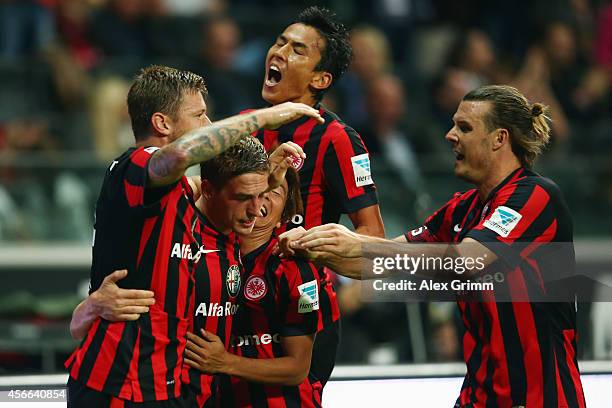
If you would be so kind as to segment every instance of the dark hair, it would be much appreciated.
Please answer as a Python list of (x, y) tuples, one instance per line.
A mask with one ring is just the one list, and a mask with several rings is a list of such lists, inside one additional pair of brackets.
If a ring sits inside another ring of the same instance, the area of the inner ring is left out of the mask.
[(175, 119), (184, 96), (185, 92), (200, 92), (204, 96), (208, 93), (202, 77), (191, 72), (164, 66), (153, 65), (142, 69), (135, 79), (129, 90), (127, 99), (128, 109), (131, 120), (133, 132), (137, 141), (147, 137), (151, 131), (151, 118), (154, 113), (161, 112)]
[(219, 189), (223, 188), (228, 181), (234, 177), (248, 173), (266, 173), (270, 171), (270, 166), (267, 154), (262, 144), (254, 137), (250, 136), (246, 136), (224, 152), (217, 156), (205, 162), (201, 163), (200, 167), (202, 180), (207, 179), (215, 188)]
[(320, 36), (325, 40), (325, 46), (321, 53), (321, 58), (318, 64), (315, 68), (315, 71), (323, 71), (331, 73), (332, 77), (332, 85), (326, 89), (318, 90), (312, 90), (316, 100), (320, 101), (325, 93), (347, 70), (351, 60), (352, 54), (352, 50), (347, 29), (343, 24), (336, 20), (336, 15), (328, 9), (315, 6), (311, 6), (302, 11), (293, 23), (297, 23), (306, 25), (315, 28)]
[(288, 186), (286, 202), (281, 217), (281, 222), (289, 222), (294, 215), (303, 213), (303, 203), (301, 198), (300, 183), (298, 172), (293, 168), (289, 166), (285, 177)]
[(530, 104), (526, 97), (513, 87), (505, 85), (491, 85), (478, 88), (464, 96), (463, 101), (487, 101), (491, 103), (491, 107), (485, 118), (485, 123), (489, 131), (499, 128), (505, 129), (509, 132), (512, 150), (524, 167), (531, 167), (550, 139), (550, 119), (547, 114), (548, 107), (540, 103)]

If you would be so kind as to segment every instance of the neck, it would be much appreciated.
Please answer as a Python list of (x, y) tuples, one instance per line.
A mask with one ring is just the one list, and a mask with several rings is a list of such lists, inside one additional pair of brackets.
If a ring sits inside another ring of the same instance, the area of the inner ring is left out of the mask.
[(481, 201), (486, 200), (492, 190), (497, 187), (500, 183), (521, 166), (520, 162), (513, 156), (513, 160), (499, 160), (500, 164), (496, 166), (489, 172), (489, 176), (481, 183), (477, 185)]
[(205, 215), (208, 220), (216, 230), (225, 235), (229, 235), (231, 231), (231, 228), (223, 228), (221, 222), (220, 224), (214, 215), (215, 213), (210, 209), (209, 201), (205, 200), (203, 196), (201, 196), (196, 203), (196, 207)]
[(315, 98), (314, 98), (310, 92), (308, 92), (308, 93), (292, 99), (290, 102), (298, 103), (302, 103), (307, 105), (313, 107), (318, 103)]
[(272, 235), (273, 228), (259, 228), (258, 229), (256, 225), (253, 230), (250, 234), (246, 235), (240, 235), (240, 250), (242, 255), (246, 255), (252, 252), (263, 245), (269, 241)]
[(161, 148), (169, 143), (167, 137), (166, 137), (147, 136), (146, 138), (136, 142), (135, 146), (138, 148), (139, 147), (148, 147), (152, 146), (159, 147)]

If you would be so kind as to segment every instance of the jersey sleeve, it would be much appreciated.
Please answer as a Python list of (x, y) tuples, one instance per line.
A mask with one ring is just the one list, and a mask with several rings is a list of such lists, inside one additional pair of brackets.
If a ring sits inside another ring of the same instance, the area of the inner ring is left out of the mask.
[(490, 242), (511, 244), (515, 242), (527, 243), (537, 241), (548, 242), (555, 236), (557, 222), (556, 212), (550, 195), (541, 185), (531, 182), (523, 182), (503, 187), (490, 204), (488, 212), (475, 227), (470, 230), (466, 236), (481, 242)]
[(159, 148), (155, 147), (149, 147), (145, 148), (141, 147), (133, 151), (128, 157), (123, 160), (113, 162), (109, 170), (109, 175), (111, 182), (115, 187), (115, 191), (125, 198), (128, 208), (134, 210), (147, 210), (148, 213), (154, 213), (158, 212), (160, 206), (158, 205), (161, 198), (175, 187), (178, 182), (172, 183), (166, 186), (151, 188), (146, 187), (148, 180), (148, 166), (152, 157)]
[(350, 127), (344, 127), (340, 125), (332, 124), (329, 130), (331, 139), (326, 149), (324, 159), (324, 172), (326, 185), (329, 191), (340, 205), (342, 212), (351, 213), (379, 203), (374, 182), (371, 171), (369, 154), (359, 134)]
[(453, 198), (427, 218), (424, 224), (405, 233), (404, 236), (408, 242), (451, 242), (450, 230), (451, 226), (451, 218), (454, 210), (461, 195), (461, 193), (456, 193)]
[(320, 303), (320, 282), (314, 265), (307, 261), (298, 259), (283, 262), (283, 268), (280, 278), (278, 291), (279, 295), (281, 322), (281, 327), (280, 332), (281, 336), (295, 336), (312, 334), (316, 332), (318, 324)]
[(465, 235), (479, 242), (490, 250), (507, 265), (514, 266), (523, 264), (523, 252), (528, 249), (529, 243), (538, 242), (548, 242), (552, 241), (557, 231), (558, 223), (555, 208), (548, 192), (541, 186), (532, 182), (521, 182), (503, 187), (490, 204), (488, 212), (475, 227)]

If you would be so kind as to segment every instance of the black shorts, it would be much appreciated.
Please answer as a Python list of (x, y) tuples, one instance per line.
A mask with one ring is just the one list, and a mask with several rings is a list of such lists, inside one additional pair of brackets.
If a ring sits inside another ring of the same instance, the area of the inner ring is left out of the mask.
[(135, 402), (124, 400), (111, 395), (88, 388), (80, 382), (76, 381), (69, 377), (67, 385), (67, 407), (70, 408), (158, 408), (192, 408), (197, 407), (195, 395), (188, 386), (183, 386), (182, 392), (182, 396), (178, 398), (161, 401)]

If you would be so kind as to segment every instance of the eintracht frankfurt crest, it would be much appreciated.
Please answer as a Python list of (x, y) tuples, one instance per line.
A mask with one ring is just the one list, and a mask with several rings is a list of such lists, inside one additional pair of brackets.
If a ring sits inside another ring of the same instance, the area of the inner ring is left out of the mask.
[(247, 299), (253, 301), (262, 298), (267, 292), (267, 286), (265, 280), (258, 276), (252, 276), (247, 279), (245, 285), (244, 294)]

